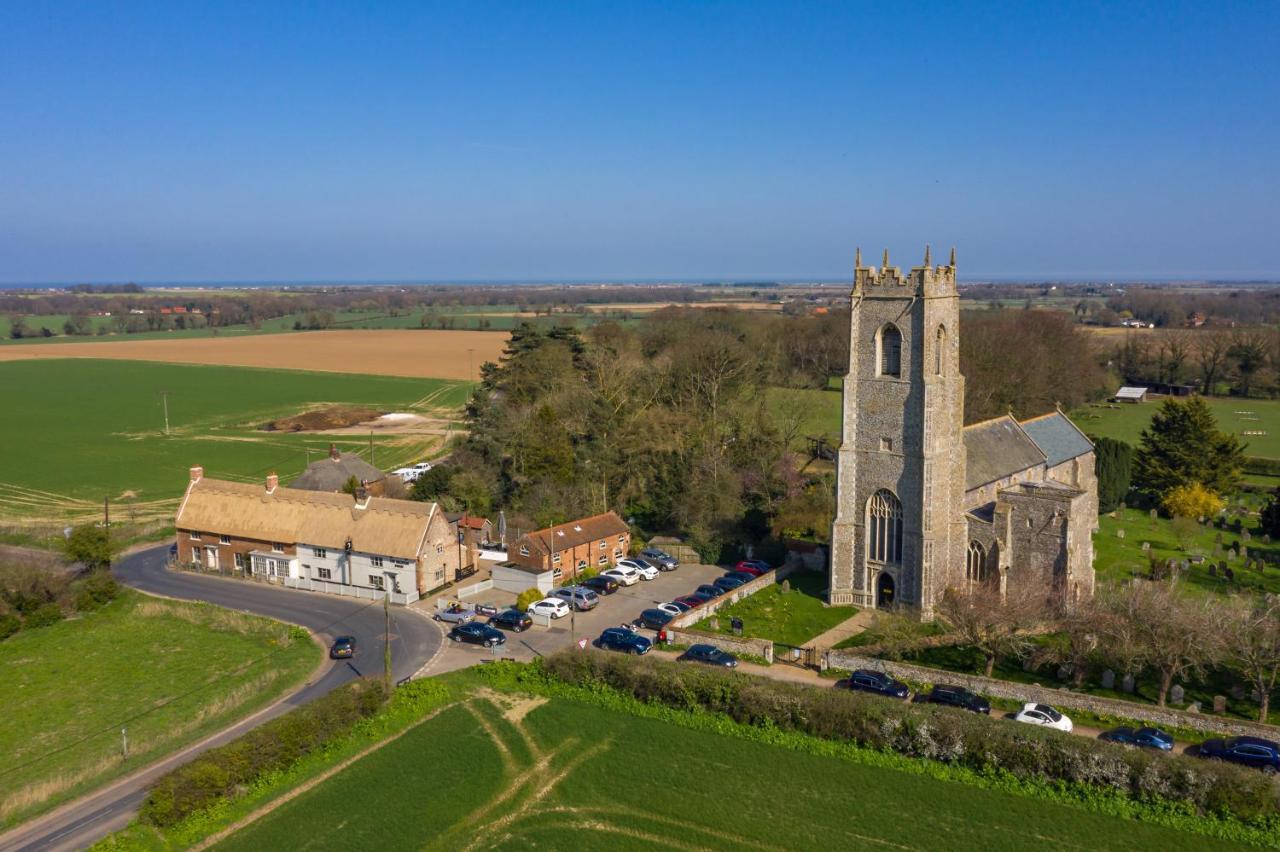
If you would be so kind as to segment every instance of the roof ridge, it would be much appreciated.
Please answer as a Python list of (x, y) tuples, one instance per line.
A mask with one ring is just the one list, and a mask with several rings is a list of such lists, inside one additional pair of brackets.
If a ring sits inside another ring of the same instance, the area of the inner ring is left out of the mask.
[(965, 430), (987, 425), (1005, 419), (1009, 419), (1016, 423), (1016, 418), (1013, 418), (1012, 413), (1007, 413), (966, 425), (962, 428)]

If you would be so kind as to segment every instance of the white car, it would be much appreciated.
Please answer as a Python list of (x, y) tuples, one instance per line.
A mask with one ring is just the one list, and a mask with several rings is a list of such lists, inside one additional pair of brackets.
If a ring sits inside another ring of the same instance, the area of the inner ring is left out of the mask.
[(617, 581), (620, 585), (629, 586), (633, 585), (640, 581), (641, 575), (635, 566), (630, 566), (620, 562), (616, 567), (604, 571), (601, 575), (609, 577)]
[(564, 600), (557, 598), (546, 598), (531, 605), (528, 609), (528, 613), (546, 616), (555, 619), (561, 618), (570, 615), (570, 609), (568, 605)]
[(656, 608), (673, 616), (679, 616), (688, 609), (682, 609), (678, 606), (672, 603), (662, 603), (656, 605)]
[(1070, 718), (1048, 705), (1031, 702), (1025, 704), (1015, 717), (1015, 721), (1052, 728), (1069, 733), (1073, 730), (1073, 724)]
[(647, 563), (629, 559), (622, 559), (617, 564), (617, 568), (626, 567), (636, 571), (640, 579), (648, 581), (656, 579), (659, 575), (659, 570), (653, 566)]
[(432, 469), (432, 464), (429, 462), (421, 462), (410, 466), (397, 469), (391, 472), (392, 474), (399, 477), (406, 483), (413, 483), (424, 473)]

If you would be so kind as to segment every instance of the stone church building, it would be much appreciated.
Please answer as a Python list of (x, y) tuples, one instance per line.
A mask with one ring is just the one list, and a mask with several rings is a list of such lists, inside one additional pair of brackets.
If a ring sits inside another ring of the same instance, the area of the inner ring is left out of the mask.
[(923, 265), (904, 272), (890, 265), (887, 251), (881, 268), (863, 267), (859, 251), (851, 300), (850, 358), (843, 393), (843, 441), (838, 457), (837, 512), (832, 531), (829, 603), (882, 608), (901, 603), (930, 618), (947, 588), (986, 583), (997, 594), (1030, 587), (1070, 599), (1091, 596), (1094, 584), (1092, 535), (1098, 517), (1093, 445), (1060, 410), (1021, 422), (1008, 415), (964, 427), (964, 379), (959, 370), (959, 306), (954, 249), (947, 265), (931, 266), (928, 249)]

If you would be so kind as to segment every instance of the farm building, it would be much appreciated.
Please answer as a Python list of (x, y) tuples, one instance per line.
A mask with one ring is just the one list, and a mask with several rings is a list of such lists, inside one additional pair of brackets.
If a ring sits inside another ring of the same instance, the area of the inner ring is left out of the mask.
[(406, 604), (457, 578), (464, 554), (455, 529), (437, 504), (372, 497), (363, 489), (352, 495), (280, 487), (273, 473), (263, 486), (206, 478), (201, 467), (192, 467), (189, 484), (175, 519), (178, 562), (205, 570), (237, 574), (300, 589), (375, 599), (389, 592), (392, 602)]
[(309, 464), (303, 472), (289, 484), (289, 488), (326, 492), (341, 492), (352, 479), (376, 494), (380, 493), (378, 484), (385, 478), (384, 472), (367, 462), (356, 453), (340, 452), (335, 445), (331, 444), (326, 458)]
[(518, 538), (508, 549), (508, 557), (513, 564), (543, 571), (560, 571), (565, 576), (571, 577), (590, 566), (599, 568), (615, 564), (629, 552), (631, 536), (629, 526), (614, 512), (606, 513), (532, 532)]
[(1139, 403), (1144, 402), (1149, 388), (1143, 387), (1124, 386), (1119, 389), (1115, 395), (1115, 399), (1120, 402)]

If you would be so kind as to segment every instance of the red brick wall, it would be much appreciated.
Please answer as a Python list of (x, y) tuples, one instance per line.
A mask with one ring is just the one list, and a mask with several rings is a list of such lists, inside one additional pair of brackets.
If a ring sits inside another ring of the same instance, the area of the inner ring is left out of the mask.
[[(225, 571), (235, 570), (235, 553), (243, 554), (246, 570), (250, 565), (249, 553), (254, 551), (271, 552), (273, 542), (230, 537), (230, 544), (223, 544), (218, 533), (199, 530), (200, 540), (191, 540), (190, 530), (178, 530), (176, 539), (178, 548), (177, 561), (182, 564), (189, 564), (192, 560), (192, 550), (197, 547), (202, 549), (217, 548), (220, 568)], [(296, 554), (296, 549), (293, 543), (285, 542), (283, 555), (288, 558), (293, 558)], [(207, 557), (202, 557), (201, 567), (207, 567)]]

